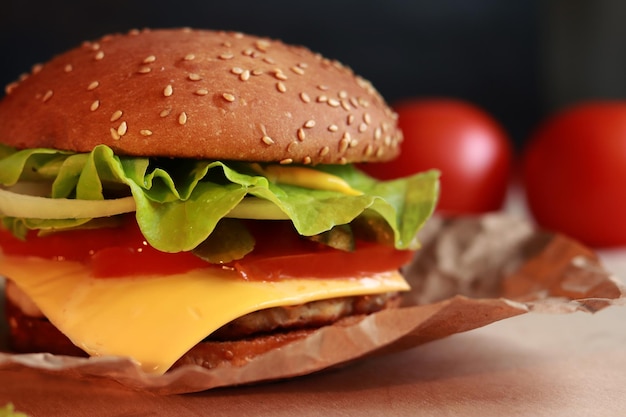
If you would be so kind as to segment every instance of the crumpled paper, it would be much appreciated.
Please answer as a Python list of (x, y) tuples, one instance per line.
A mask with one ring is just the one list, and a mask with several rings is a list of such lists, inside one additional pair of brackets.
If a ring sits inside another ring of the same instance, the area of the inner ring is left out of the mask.
[(223, 387), (294, 377), (334, 367), (375, 354), (387, 354), (515, 316), (532, 312), (551, 313), (594, 312), (612, 305), (625, 305), (626, 288), (605, 268), (592, 250), (564, 236), (537, 231), (527, 220), (501, 213), (487, 215), (449, 219), (433, 218), (421, 233), (422, 248), (404, 271), (412, 287), (401, 308), (343, 320), (338, 324), (318, 329), (309, 336), (257, 357), (240, 366), (226, 364), (210, 370), (190, 364), (174, 369), (161, 376), (146, 374), (130, 359), (117, 357), (75, 358), (45, 354), (22, 354), (0, 353), (0, 369), (17, 369), (25, 367), (81, 378), (111, 378), (131, 388), (163, 394), (188, 393)]

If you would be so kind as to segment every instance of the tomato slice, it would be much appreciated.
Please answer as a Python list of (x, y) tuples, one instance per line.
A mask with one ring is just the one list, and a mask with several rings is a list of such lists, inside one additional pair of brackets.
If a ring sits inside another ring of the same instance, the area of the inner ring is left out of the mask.
[(411, 260), (414, 252), (406, 250), (396, 250), (395, 248), (379, 244), (358, 242), (356, 250), (347, 252), (331, 248), (298, 253), (278, 254), (271, 256), (261, 256), (253, 253), (234, 263), (234, 267), (244, 278), (252, 280), (275, 280), (298, 277), (331, 278), (359, 277), (374, 273), (396, 270)]
[[(129, 216), (119, 227), (71, 230), (39, 236), (33, 231), (23, 240), (16, 238), (8, 231), (0, 228), (0, 245), (6, 254), (21, 256), (34, 256), (62, 261), (66, 260), (83, 262), (90, 266), (94, 277), (103, 278), (139, 275), (183, 273), (192, 269), (223, 266), (210, 264), (189, 252), (165, 253), (157, 250), (147, 244), (133, 217)], [(349, 252), (339, 250), (303, 238), (295, 232), (290, 222), (280, 221), (250, 221), (245, 224), (254, 235), (256, 242), (254, 251), (243, 258), (225, 266), (233, 268), (246, 280), (274, 280), (299, 277), (337, 278), (362, 276), (367, 274), (395, 270), (410, 261), (414, 252), (397, 250), (392, 247), (369, 242), (357, 242), (356, 250)]]
[(257, 221), (248, 223), (247, 226), (254, 236), (257, 243), (253, 252), (231, 264), (247, 280), (275, 280), (299, 277), (336, 278), (357, 277), (375, 273), (396, 270), (410, 261), (415, 253), (411, 250), (398, 250), (393, 247), (373, 242), (357, 241), (355, 250), (350, 252), (336, 249), (301, 237), (295, 232), (291, 223), (283, 221)]
[(189, 252), (171, 253), (163, 253), (146, 244), (139, 248), (123, 247), (118, 246), (102, 249), (95, 253), (90, 259), (93, 276), (99, 278), (110, 278), (133, 275), (139, 273), (144, 275), (151, 274), (167, 275), (186, 272), (192, 269), (210, 267), (211, 265)]

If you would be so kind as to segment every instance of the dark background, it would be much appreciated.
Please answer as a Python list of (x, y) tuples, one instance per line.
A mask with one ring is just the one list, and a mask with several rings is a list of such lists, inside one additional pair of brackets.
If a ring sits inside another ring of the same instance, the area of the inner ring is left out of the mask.
[(6, 85), (38, 62), (44, 62), (56, 54), (80, 44), (83, 40), (97, 38), (109, 32), (125, 32), (132, 28), (185, 26), (240, 31), (282, 39), (289, 43), (302, 44), (330, 58), (338, 59), (372, 82), (390, 103), (408, 97), (445, 96), (466, 99), (479, 105), (491, 113), (503, 124), (518, 148), (542, 119), (559, 108), (583, 99), (625, 97), (626, 88), (626, 3), (621, 0), (445, 0), (420, 1), (400, 0), (320, 0), (316, 1), (188, 0), (171, 1), (153, 0), (76, 0), (54, 1), (30, 0), (0, 0), (0, 85)]

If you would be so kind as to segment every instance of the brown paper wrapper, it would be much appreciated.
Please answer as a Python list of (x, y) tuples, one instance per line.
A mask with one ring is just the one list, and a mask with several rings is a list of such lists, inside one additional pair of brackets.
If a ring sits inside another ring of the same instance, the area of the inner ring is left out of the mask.
[(309, 337), (297, 340), (271, 352), (256, 357), (240, 366), (226, 364), (210, 370), (191, 365), (177, 368), (161, 376), (146, 374), (130, 359), (116, 357), (76, 358), (43, 354), (22, 354), (0, 353), (0, 369), (18, 369), (24, 367), (80, 378), (110, 378), (134, 389), (166, 394), (197, 392), (219, 387), (247, 384), (293, 377), (339, 366), (372, 355), (387, 354), (529, 312), (554, 313), (568, 313), (576, 311), (595, 312), (611, 305), (625, 305), (626, 288), (605, 269), (593, 251), (564, 236), (538, 232), (526, 220), (503, 214), (490, 214), (478, 217), (443, 220), (435, 217), (421, 233), (422, 248), (405, 271), (413, 290), (406, 295), (403, 307), (357, 318), (351, 318), (316, 331)]

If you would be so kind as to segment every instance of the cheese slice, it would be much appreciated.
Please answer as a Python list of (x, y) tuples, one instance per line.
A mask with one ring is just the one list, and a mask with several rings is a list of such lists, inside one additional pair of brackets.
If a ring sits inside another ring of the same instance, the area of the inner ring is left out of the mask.
[(51, 322), (77, 345), (92, 356), (114, 355), (131, 357), (148, 373), (162, 374), (192, 347), (223, 325), (245, 314), (266, 308), (304, 303), (329, 298), (409, 290), (408, 284), (398, 272), (390, 272), (357, 279), (295, 279), (268, 282), (244, 281), (232, 270), (213, 268), (199, 269), (183, 274), (166, 276), (93, 279), (87, 266), (77, 262), (47, 260), (39, 258), (0, 256), (0, 275), (10, 277), (34, 302)]

